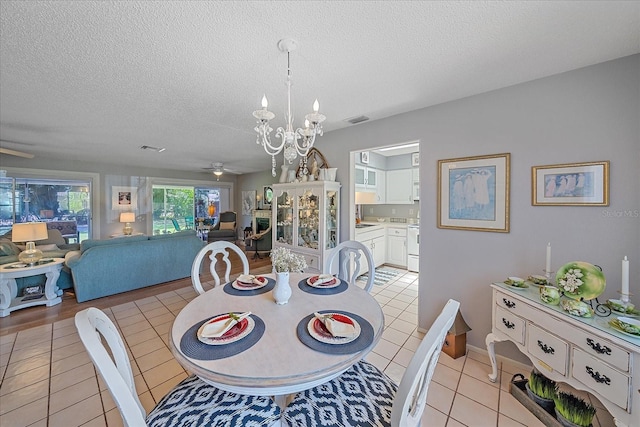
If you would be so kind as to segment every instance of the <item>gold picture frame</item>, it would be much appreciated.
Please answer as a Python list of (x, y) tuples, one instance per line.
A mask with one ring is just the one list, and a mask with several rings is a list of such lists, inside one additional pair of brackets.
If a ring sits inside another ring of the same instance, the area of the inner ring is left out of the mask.
[(509, 216), (510, 208), (510, 153), (497, 154), (469, 157), (438, 160), (438, 199), (437, 228), (476, 231), (500, 232), (508, 233), (510, 226)]
[(537, 206), (609, 206), (609, 161), (591, 162), (549, 165), (532, 167), (532, 205)]

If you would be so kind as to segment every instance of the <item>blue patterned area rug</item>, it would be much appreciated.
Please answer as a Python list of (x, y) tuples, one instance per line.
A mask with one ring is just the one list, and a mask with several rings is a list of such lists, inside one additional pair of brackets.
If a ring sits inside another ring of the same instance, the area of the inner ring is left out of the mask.
[[(400, 273), (399, 272), (382, 268), (376, 268), (375, 270), (374, 285), (381, 285), (385, 284), (391, 280)], [(368, 280), (368, 273), (366, 273), (357, 279), (365, 282)]]

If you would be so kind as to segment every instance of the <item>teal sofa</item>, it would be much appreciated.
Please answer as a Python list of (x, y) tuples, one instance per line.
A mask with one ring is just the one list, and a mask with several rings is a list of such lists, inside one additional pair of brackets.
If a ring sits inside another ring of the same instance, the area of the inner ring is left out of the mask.
[(66, 265), (70, 268), (77, 301), (81, 302), (129, 291), (190, 276), (192, 263), (199, 251), (205, 243), (197, 237), (194, 229), (181, 232), (154, 236), (133, 236), (102, 240), (87, 239), (82, 242), (78, 253), (67, 257)]

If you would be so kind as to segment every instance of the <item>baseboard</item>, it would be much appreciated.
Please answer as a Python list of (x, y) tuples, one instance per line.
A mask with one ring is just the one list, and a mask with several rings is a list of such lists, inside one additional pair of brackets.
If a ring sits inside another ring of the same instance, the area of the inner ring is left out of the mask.
[[(507, 357), (496, 354), (496, 360), (500, 362), (507, 362), (517, 367), (526, 371), (530, 371), (533, 367), (533, 365), (528, 365), (518, 361), (511, 359)], [(488, 358), (488, 352), (486, 348), (480, 348), (470, 345), (466, 345), (467, 351), (472, 350), (487, 356)]]

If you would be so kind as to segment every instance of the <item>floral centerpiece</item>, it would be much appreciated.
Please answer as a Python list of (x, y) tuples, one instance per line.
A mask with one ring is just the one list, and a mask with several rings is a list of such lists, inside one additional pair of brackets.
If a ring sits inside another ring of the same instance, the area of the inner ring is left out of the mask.
[(559, 269), (556, 275), (556, 283), (558, 288), (563, 291), (565, 296), (575, 299), (591, 300), (597, 297), (604, 292), (606, 284), (605, 278), (600, 268), (590, 263), (579, 261), (575, 261), (566, 264)]
[(271, 250), (270, 258), (271, 258), (273, 267), (276, 273), (285, 272), (302, 272), (307, 266), (305, 258), (301, 255), (295, 254), (288, 249), (283, 247), (277, 247)]

